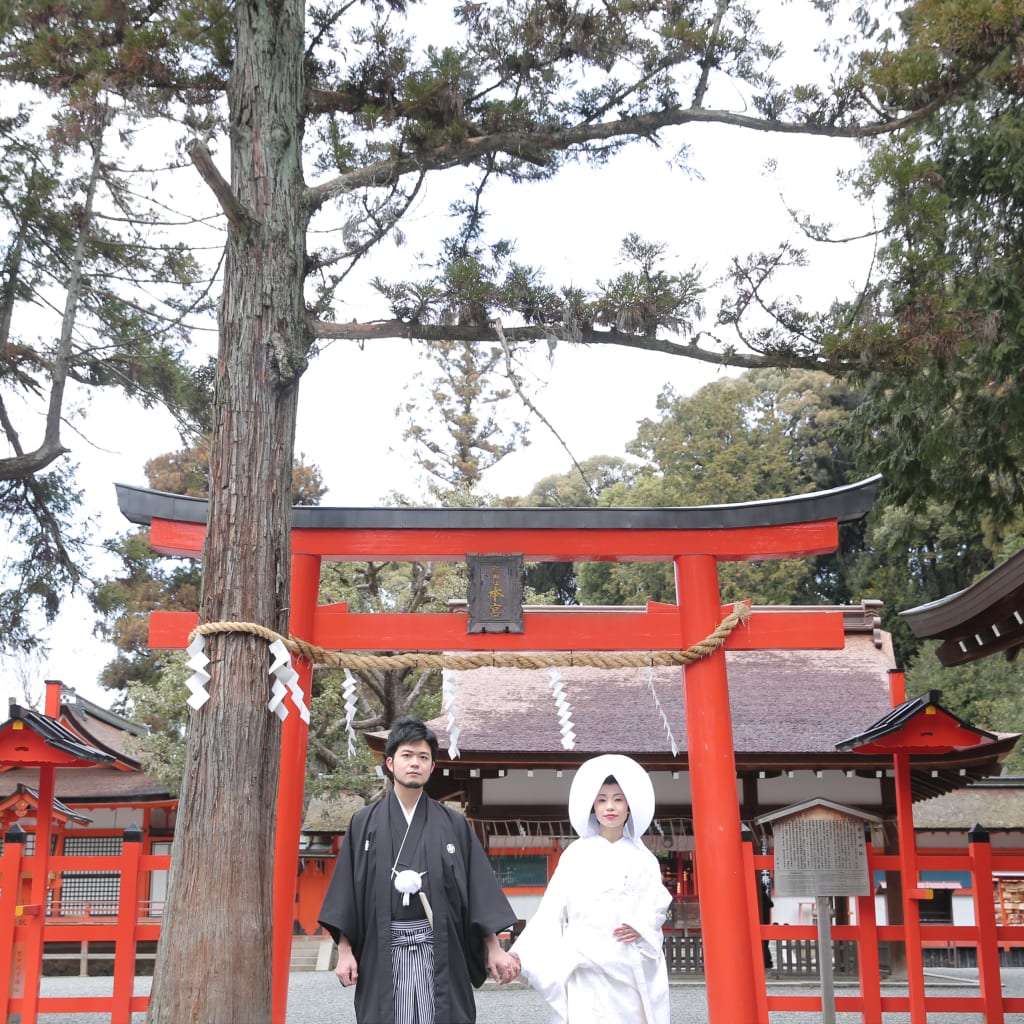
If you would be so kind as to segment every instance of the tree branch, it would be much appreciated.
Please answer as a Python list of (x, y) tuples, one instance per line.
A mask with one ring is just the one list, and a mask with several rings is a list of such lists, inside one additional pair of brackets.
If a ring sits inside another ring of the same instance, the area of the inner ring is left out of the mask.
[(469, 129), (470, 135), (435, 147), (410, 153), (355, 169), (311, 188), (308, 196), (313, 208), (318, 209), (328, 201), (361, 188), (390, 186), (403, 175), (470, 165), (489, 154), (502, 153), (513, 158), (545, 166), (558, 154), (589, 145), (633, 138), (650, 139), (663, 129), (694, 123), (713, 123), (767, 133), (808, 135), (822, 137), (860, 139), (873, 137), (903, 129), (927, 118), (944, 103), (947, 98), (944, 94), (903, 117), (864, 124), (842, 124), (776, 120), (731, 111), (676, 107), (594, 124), (589, 123), (545, 130), (538, 127), (531, 131), (473, 133), (473, 125)]
[(186, 149), (194, 165), (203, 179), (210, 188), (226, 216), (230, 226), (236, 231), (241, 230), (250, 218), (250, 214), (238, 200), (229, 183), (222, 175), (214, 163), (207, 147), (199, 139), (193, 139), (188, 144)]
[[(601, 330), (591, 325), (570, 329), (559, 324), (503, 328), (509, 343), (520, 343), (560, 341), (589, 346), (611, 345), (684, 357), (716, 365), (750, 369), (779, 366), (783, 364), (779, 358), (732, 350), (702, 348), (696, 339), (683, 343), (651, 335), (633, 335), (615, 329)], [(394, 320), (343, 324), (314, 321), (310, 327), (315, 337), (323, 339), (361, 341), (395, 339), (426, 341), (451, 341), (488, 342), (493, 340), (493, 327), (462, 324), (458, 325), (436, 325)], [(796, 357), (784, 364), (796, 368), (828, 370), (825, 360)]]
[(710, 73), (714, 60), (714, 50), (720, 38), (721, 26), (731, 0), (719, 0), (711, 27), (707, 37), (707, 42), (699, 62), (701, 73), (693, 96), (693, 106), (700, 107), (704, 100), (708, 88)]
[(506, 377), (512, 385), (517, 394), (526, 407), (538, 417), (557, 440), (567, 454), (591, 496), (596, 499), (598, 495), (594, 487), (577, 459), (563, 438), (547, 418), (536, 406), (523, 391), (520, 380), (513, 371), (510, 349), (501, 320), (496, 318), (492, 324), (503, 350), (505, 359)]
[[(99, 127), (91, 140), (92, 164), (80, 217), (66, 293), (61, 328), (50, 370), (50, 389), (42, 444), (34, 451), (26, 454), (21, 448), (17, 433), (4, 408), (2, 420), (5, 433), (17, 455), (0, 460), (0, 479), (10, 480), (25, 478), (33, 492), (38, 492), (34, 474), (43, 469), (69, 450), (63, 446), (61, 439), (64, 395), (72, 364), (73, 335), (84, 283), (84, 266), (86, 249), (93, 236), (93, 214), (97, 184), (100, 177), (103, 151), (103, 128)], [(59, 542), (60, 532), (54, 519), (46, 524)], [(41, 500), (41, 507), (46, 509), (46, 502)]]

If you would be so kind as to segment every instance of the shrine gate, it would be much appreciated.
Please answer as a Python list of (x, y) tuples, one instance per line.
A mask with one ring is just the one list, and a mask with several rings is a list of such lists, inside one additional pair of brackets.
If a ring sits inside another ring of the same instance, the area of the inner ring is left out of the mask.
[[(712, 634), (735, 609), (721, 606), (718, 562), (815, 556), (836, 550), (839, 523), (862, 518), (870, 509), (881, 478), (876, 476), (847, 487), (767, 501), (683, 508), (294, 508), (292, 524), (291, 635), (321, 649), (338, 651), (497, 652), (496, 658), (522, 652), (685, 651)], [(753, 865), (741, 837), (725, 650), (843, 648), (842, 612), (797, 609), (758, 614), (730, 633), (722, 646), (686, 667), (683, 673), (695, 841), (703, 864), (705, 974), (710, 1024), (768, 1023), (768, 1008), (756, 906), (749, 905), (747, 878)], [(462, 561), (475, 553), (512, 553), (527, 561), (625, 561), (674, 563), (676, 605), (649, 605), (645, 612), (523, 612), (521, 632), (468, 632), (466, 614), (351, 614), (344, 604), (317, 604), (322, 561)], [(273, 1021), (284, 1024), (306, 753), (306, 728), (299, 713), (284, 719), (275, 850)], [(200, 557), (206, 530), (206, 501), (118, 485), (120, 511), (132, 522), (150, 526), (151, 547), (164, 555)], [(192, 613), (153, 612), (149, 644), (156, 648), (185, 647), (199, 620)], [(309, 703), (312, 663), (301, 656), (295, 661), (302, 696), (291, 693), (292, 704)]]

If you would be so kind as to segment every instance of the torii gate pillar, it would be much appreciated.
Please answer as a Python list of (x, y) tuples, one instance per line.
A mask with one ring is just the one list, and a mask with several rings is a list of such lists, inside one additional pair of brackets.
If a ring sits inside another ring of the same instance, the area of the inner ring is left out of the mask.
[[(683, 670), (694, 832), (702, 889), (715, 895), (714, 913), (702, 917), (702, 934), (709, 1021), (760, 1023), (758, 983), (751, 943), (742, 939), (749, 932), (748, 881), (744, 868), (740, 818), (736, 787), (736, 768), (724, 647)], [(682, 637), (692, 643), (711, 633), (718, 624), (721, 609), (716, 559), (708, 555), (695, 555), (674, 558), (677, 599)]]

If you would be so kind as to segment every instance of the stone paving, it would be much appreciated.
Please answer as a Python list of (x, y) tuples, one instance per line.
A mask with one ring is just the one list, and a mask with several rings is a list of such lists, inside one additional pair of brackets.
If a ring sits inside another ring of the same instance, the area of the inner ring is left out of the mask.
[[(287, 1024), (355, 1024), (351, 990), (342, 988), (331, 972), (301, 972), (290, 975), (289, 1002)], [(478, 1024), (548, 1024), (550, 1016), (547, 1006), (537, 994), (525, 986), (515, 985), (503, 988), (488, 982), (477, 994)], [(705, 989), (701, 983), (681, 982), (671, 985), (672, 1024), (707, 1024)], [(928, 992), (946, 995), (977, 995), (977, 972), (972, 970), (962, 969), (928, 972)], [(101, 995), (111, 992), (111, 978), (46, 978), (43, 984), (43, 996)], [(40, 1024), (106, 1024), (109, 1014), (47, 1014), (40, 1017)], [(1024, 998), (1024, 968), (1003, 970), (1004, 995)], [(817, 1015), (808, 1013), (772, 1012), (769, 1024), (820, 1024)], [(981, 1014), (929, 1014), (929, 1024), (984, 1024)], [(768, 991), (814, 994), (819, 990), (813, 985), (770, 982)], [(909, 1013), (886, 1013), (883, 1024), (910, 1024)], [(861, 1024), (860, 1014), (838, 1012), (835, 1024)], [(135, 994), (148, 993), (149, 978), (137, 978)], [(1024, 1024), (1024, 1014), (1005, 1015), (1005, 1024)], [(898, 986), (890, 983), (884, 987), (887, 994), (899, 994)], [(836, 995), (856, 990), (837, 984)], [(132, 1024), (143, 1024), (144, 1014), (135, 1014)], [(261, 1024), (239, 1021), (234, 1024)]]

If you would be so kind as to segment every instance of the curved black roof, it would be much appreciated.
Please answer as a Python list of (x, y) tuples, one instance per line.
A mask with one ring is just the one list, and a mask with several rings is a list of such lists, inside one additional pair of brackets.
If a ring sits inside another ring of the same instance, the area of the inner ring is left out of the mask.
[(105, 764), (115, 761), (114, 755), (91, 747), (60, 722), (36, 711), (16, 704), (11, 704), (9, 710), (10, 719), (0, 726), (1, 731), (17, 722), (22, 723), (40, 736), (46, 745), (85, 764)]
[[(870, 511), (881, 480), (880, 474), (861, 481), (834, 489), (753, 502), (683, 507), (585, 507), (571, 508), (521, 507), (517, 508), (357, 507), (293, 506), (292, 528), (345, 529), (415, 529), (438, 530), (475, 529), (600, 529), (703, 530), (777, 526), (827, 520), (850, 521), (860, 519)], [(115, 484), (120, 511), (131, 522), (147, 526), (153, 518), (185, 523), (207, 522), (207, 500), (184, 496), (123, 484)]]
[(899, 612), (917, 637), (943, 639), (936, 653), (944, 666), (960, 665), (1003, 651), (1011, 658), (1024, 644), (1024, 549), (1021, 549), (967, 588), (932, 602)]

